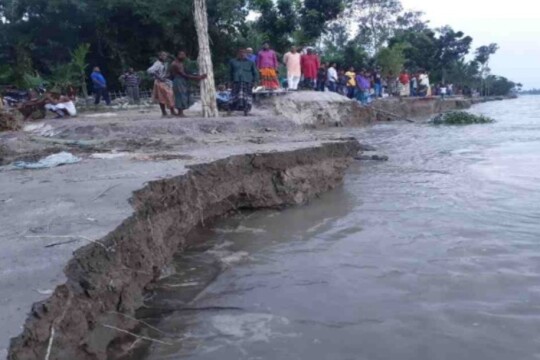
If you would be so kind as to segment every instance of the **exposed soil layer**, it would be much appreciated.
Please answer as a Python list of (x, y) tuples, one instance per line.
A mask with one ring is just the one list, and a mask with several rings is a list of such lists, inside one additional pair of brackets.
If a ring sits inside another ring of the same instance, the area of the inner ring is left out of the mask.
[(185, 239), (190, 230), (199, 224), (237, 209), (278, 208), (302, 203), (339, 185), (342, 181), (345, 170), (360, 147), (355, 139), (287, 152), (239, 155), (205, 164), (191, 166), (187, 174), (153, 182), (136, 192), (132, 198), (133, 214), (105, 238), (77, 250), (65, 269), (66, 283), (56, 288), (53, 295), (44, 302), (35, 304), (20, 336), (12, 340), (9, 359), (43, 359), (50, 352), (48, 359), (106, 359), (106, 347), (114, 339), (138, 325), (133, 318), (134, 311), (142, 304), (142, 294), (145, 287), (159, 277), (161, 269), (172, 260), (173, 254), (187, 245)]
[[(341, 183), (344, 170), (360, 147), (355, 140), (339, 140), (349, 129), (336, 127), (365, 125), (378, 120), (395, 120), (401, 117), (420, 118), (444, 111), (471, 107), (473, 101), (464, 99), (384, 99), (367, 108), (334, 93), (302, 92), (263, 99), (250, 117), (233, 116), (216, 119), (200, 119), (196, 108), (190, 109), (188, 119), (161, 119), (157, 109), (131, 109), (126, 111), (82, 114), (77, 119), (51, 120), (27, 124), (23, 131), (0, 132), (0, 167), (18, 160), (35, 161), (54, 153), (67, 150), (83, 159), (78, 164), (35, 172), (0, 169), (0, 235), (3, 247), (0, 262), (0, 284), (4, 292), (0, 298), (0, 318), (4, 325), (0, 342), (0, 358), (6, 355), (7, 339), (16, 334), (32, 303), (51, 297), (33, 306), (22, 335), (12, 341), (9, 355), (10, 359), (44, 359), (50, 348), (50, 359), (105, 359), (107, 344), (138, 324), (131, 317), (140, 304), (144, 288), (154, 280), (176, 252), (186, 246), (186, 234), (196, 225), (234, 209), (276, 207), (299, 204)], [(132, 208), (126, 202), (134, 190), (141, 189), (131, 198)], [(78, 248), (85, 241), (92, 245)], [(62, 269), (70, 261), (63, 274)]]

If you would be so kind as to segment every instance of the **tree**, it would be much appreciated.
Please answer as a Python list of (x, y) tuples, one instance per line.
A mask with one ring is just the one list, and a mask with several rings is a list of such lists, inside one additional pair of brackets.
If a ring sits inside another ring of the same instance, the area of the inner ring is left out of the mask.
[(370, 54), (376, 54), (386, 43), (392, 37), (397, 25), (397, 21), (403, 10), (400, 0), (349, 0), (349, 10), (346, 15), (349, 18), (356, 24), (358, 24), (358, 33), (356, 37), (357, 41), (364, 45)]
[(194, 0), (194, 15), (199, 47), (199, 58), (198, 56), (199, 71), (207, 75), (207, 78), (200, 82), (201, 92), (201, 98), (203, 117), (219, 117), (213, 71), (213, 65), (209, 42), (207, 13), (206, 0)]
[(342, 12), (344, 8), (344, 4), (343, 0), (304, 0), (302, 8), (300, 12), (301, 14), (300, 24), (304, 41), (312, 41), (320, 37), (325, 30), (325, 24), (330, 21), (336, 19)]
[(399, 74), (403, 68), (405, 61), (404, 49), (407, 47), (403, 44), (398, 44), (391, 47), (384, 48), (379, 51), (376, 57), (378, 65), (382, 68), (382, 72), (384, 76), (395, 75)]
[(403, 50), (405, 57), (405, 67), (411, 70), (416, 71), (421, 69), (432, 72), (437, 69), (438, 63), (436, 58), (438, 46), (437, 40), (433, 31), (428, 29), (421, 31), (417, 31), (410, 29), (401, 31), (389, 41), (389, 47), (401, 44), (406, 45)]
[(488, 75), (485, 80), (487, 86), (490, 90), (490, 95), (503, 96), (509, 95), (512, 91), (517, 91), (518, 84), (511, 81), (504, 77), (491, 75)]
[(471, 37), (466, 35), (460, 31), (455, 31), (448, 25), (437, 30), (439, 34), (437, 41), (437, 47), (436, 58), (438, 62), (438, 68), (441, 72), (442, 83), (446, 83), (446, 71), (456, 62), (463, 59), (466, 54), (468, 54), (472, 41)]
[(496, 43), (490, 43), (492, 44), (481, 46), (475, 50), (475, 56), (476, 54), (475, 61), (481, 65), (480, 74), (482, 81), (481, 92), (484, 96), (488, 95), (488, 90), (487, 83), (485, 79), (489, 74), (490, 70), (489, 66), (489, 62), (491, 55), (493, 55), (498, 51), (499, 47)]

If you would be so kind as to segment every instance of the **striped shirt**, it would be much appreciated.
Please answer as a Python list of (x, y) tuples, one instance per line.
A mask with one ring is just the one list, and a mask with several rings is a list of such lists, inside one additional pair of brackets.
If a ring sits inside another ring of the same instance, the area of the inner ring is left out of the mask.
[(136, 73), (127, 73), (121, 76), (121, 80), (123, 81), (126, 87), (138, 87), (140, 82), (139, 77)]

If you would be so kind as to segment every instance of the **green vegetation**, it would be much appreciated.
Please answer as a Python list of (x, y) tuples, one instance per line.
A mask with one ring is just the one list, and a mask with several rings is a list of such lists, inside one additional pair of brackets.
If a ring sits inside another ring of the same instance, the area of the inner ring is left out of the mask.
[(433, 118), (430, 122), (435, 125), (458, 125), (479, 124), (492, 123), (495, 121), (493, 119), (482, 115), (477, 115), (473, 114), (463, 111), (455, 111), (451, 112), (440, 114)]
[[(486, 95), (506, 95), (520, 85), (489, 72), (489, 59), (499, 49), (495, 43), (471, 50), (472, 38), (460, 31), (447, 27), (432, 29), (419, 12), (404, 11), (400, 0), (207, 0), (209, 28), (215, 74), (218, 83), (227, 79), (227, 61), (235, 54), (237, 48), (249, 46), (258, 49), (264, 41), (269, 41), (281, 56), (292, 44), (317, 47), (323, 55), (323, 61), (337, 62), (342, 67), (368, 68), (381, 65), (385, 73), (394, 72), (403, 65), (411, 72), (423, 69), (429, 72), (433, 84), (445, 81), (470, 90), (476, 90)], [(193, 0), (163, 0), (155, 2), (139, 0), (4, 0), (0, 5), (0, 84), (15, 84), (22, 87), (27, 85), (28, 76), (39, 76), (58, 87), (75, 86), (82, 90), (87, 88), (86, 80), (92, 67), (99, 65), (113, 89), (119, 87), (118, 78), (129, 66), (141, 72), (148, 68), (158, 51), (165, 50), (174, 53), (183, 48), (193, 60), (197, 57), (198, 47), (193, 14)], [(469, 62), (465, 56), (472, 52), (477, 56)]]

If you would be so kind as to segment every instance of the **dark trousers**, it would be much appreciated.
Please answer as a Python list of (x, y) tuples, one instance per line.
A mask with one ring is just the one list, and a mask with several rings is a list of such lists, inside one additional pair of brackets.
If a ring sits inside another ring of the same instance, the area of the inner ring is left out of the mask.
[(126, 91), (129, 101), (130, 104), (139, 104), (140, 102), (140, 94), (139, 87), (137, 86), (128, 86), (127, 88), (126, 86)]
[(97, 89), (98, 88), (94, 89), (95, 96), (95, 100), (94, 104), (97, 105), (100, 103), (102, 96), (103, 98), (103, 99), (107, 105), (110, 105), (111, 102), (107, 88), (103, 88)]
[(319, 80), (318, 78), (317, 83), (316, 90), (319, 91), (323, 92), (325, 91), (325, 87), (326, 83), (324, 80)]
[(328, 88), (330, 92), (337, 92), (337, 86), (336, 82), (329, 81), (327, 85), (328, 85)]
[(351, 99), (354, 99), (356, 94), (354, 93), (356, 92), (355, 87), (349, 86), (347, 88), (347, 97)]

